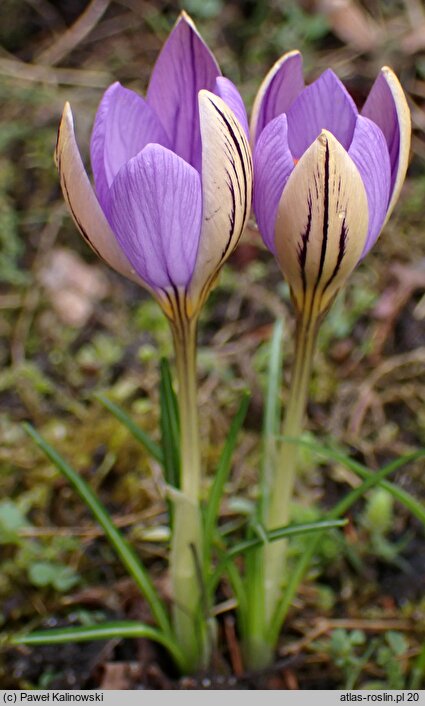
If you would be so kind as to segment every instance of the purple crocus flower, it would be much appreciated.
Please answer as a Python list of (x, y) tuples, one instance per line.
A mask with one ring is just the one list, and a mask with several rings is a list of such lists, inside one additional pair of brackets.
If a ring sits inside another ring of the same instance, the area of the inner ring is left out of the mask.
[(181, 314), (182, 307), (189, 318), (199, 311), (223, 263), (236, 246), (249, 215), (252, 191), (252, 171), (246, 114), (241, 97), (233, 84), (221, 75), (218, 65), (188, 16), (182, 13), (164, 46), (154, 68), (145, 99), (117, 83), (109, 87), (102, 98), (96, 117), (91, 140), (91, 159), (95, 185), (94, 191), (84, 168), (75, 139), (72, 114), (68, 103), (65, 107), (59, 130), (56, 157), (64, 196), (80, 232), (95, 252), (117, 271), (149, 289), (172, 320)]
[(331, 70), (327, 70), (311, 85), (304, 87), (301, 55), (297, 50), (286, 54), (274, 65), (262, 84), (255, 100), (251, 124), (255, 174), (254, 207), (260, 231), (267, 246), (275, 255), (290, 285), (297, 308), (301, 312), (308, 303), (320, 313), (326, 310), (339, 288), (354, 268), (375, 243), (397, 200), (406, 174), (410, 143), (410, 114), (403, 91), (394, 73), (387, 66), (382, 69), (360, 114), (342, 83)]

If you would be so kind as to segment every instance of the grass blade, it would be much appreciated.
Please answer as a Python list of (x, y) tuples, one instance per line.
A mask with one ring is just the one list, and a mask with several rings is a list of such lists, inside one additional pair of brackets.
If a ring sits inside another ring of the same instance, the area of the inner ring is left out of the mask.
[(234, 450), (236, 445), (237, 437), (245, 418), (248, 408), (250, 397), (249, 393), (245, 392), (242, 399), (236, 414), (232, 422), (226, 441), (222, 451), (213, 483), (209, 495), (205, 515), (205, 533), (206, 555), (208, 556), (215, 532), (220, 503), (223, 493), (225, 484), (229, 475)]
[(413, 668), (411, 672), (410, 678), (410, 682), (407, 688), (411, 690), (417, 690), (421, 688), (423, 681), (425, 670), (425, 643), (424, 643), (414, 663)]
[[(343, 519), (327, 519), (319, 521), (293, 525), (289, 525), (268, 531), (264, 529), (264, 533), (268, 542), (278, 541), (277, 540), (319, 531), (341, 527), (347, 524), (347, 520)], [(260, 536), (256, 536), (239, 543), (231, 548), (227, 552), (227, 557), (232, 557), (256, 548), (264, 544), (263, 540)]]
[[(337, 461), (341, 463), (347, 468), (364, 480), (374, 476), (375, 472), (369, 470), (367, 467), (340, 451), (320, 445), (308, 440), (300, 439), (295, 442), (312, 450), (323, 457)], [(406, 491), (386, 479), (380, 481), (379, 485), (387, 490), (391, 495), (408, 509), (412, 515), (416, 517), (425, 526), (425, 508), (423, 504)], [(425, 449), (412, 452), (414, 456), (409, 456), (409, 461), (425, 456)], [(403, 456), (401, 459), (407, 458)]]
[(246, 634), (248, 611), (247, 594), (245, 588), (245, 586), (238, 568), (234, 562), (227, 562), (225, 566), (225, 570), (237, 601), (238, 607), (237, 615), (239, 628), (242, 634)]
[(132, 548), (114, 524), (112, 519), (106, 509), (86, 482), (30, 424), (24, 423), (25, 430), (37, 445), (68, 481), (90, 510), (104, 531), (107, 538), (127, 571), (133, 578), (148, 602), (158, 625), (168, 637), (173, 635), (165, 607), (157, 593), (146, 570)]
[(184, 661), (180, 650), (174, 640), (170, 640), (164, 633), (153, 627), (140, 622), (132, 621), (115, 621), (80, 627), (70, 627), (45, 630), (39, 630), (26, 634), (14, 636), (11, 640), (11, 644), (18, 645), (39, 646), (57, 644), (66, 644), (72, 642), (83, 642), (95, 640), (107, 640), (115, 638), (146, 638), (157, 642), (165, 647), (170, 653), (178, 664), (183, 665)]
[(160, 364), (160, 419), (164, 475), (167, 484), (178, 489), (180, 486), (180, 456), (179, 433), (179, 416), (177, 399), (173, 388), (171, 372), (168, 361), (162, 357)]
[[(300, 558), (297, 564), (291, 573), (288, 583), (283, 593), (270, 626), (268, 639), (271, 644), (276, 644), (279, 636), (280, 630), (292, 601), (315, 552), (322, 535), (318, 533), (313, 539)], [(332, 510), (328, 515), (328, 519), (338, 519), (366, 492), (373, 487), (380, 484), (386, 477), (408, 463), (424, 456), (425, 450), (404, 455), (388, 464), (378, 471), (374, 472), (357, 488), (348, 493)], [(293, 443), (298, 443), (295, 439)]]
[[(347, 520), (336, 518), (337, 519), (327, 518), (327, 519), (310, 523), (294, 524), (268, 531), (263, 530), (268, 542), (277, 541), (277, 540), (314, 532), (318, 532), (322, 537), (322, 531), (337, 528), (347, 524)], [(223, 549), (219, 550), (220, 560), (211, 578), (211, 586), (215, 588), (222, 575), (223, 571), (227, 570), (227, 566), (234, 557), (249, 551), (255, 549), (264, 544), (263, 539), (259, 536), (255, 536), (239, 543), (230, 548)]]
[(158, 444), (152, 440), (148, 434), (141, 429), (127, 413), (120, 407), (110, 400), (102, 393), (96, 393), (93, 397), (97, 400), (114, 415), (113, 416), (124, 425), (136, 440), (142, 444), (153, 458), (163, 465), (164, 461), (162, 450)]
[[(264, 526), (267, 521), (271, 490), (273, 486), (275, 470), (277, 463), (277, 437), (279, 433), (282, 415), (280, 395), (282, 386), (283, 340), (283, 321), (277, 321), (274, 326), (269, 351), (269, 355), (262, 434), (262, 463), (261, 461), (259, 495), (256, 512), (256, 526)], [(261, 634), (265, 620), (264, 547), (257, 544), (257, 551), (250, 551), (245, 558), (245, 582), (247, 594), (247, 609), (245, 635)], [(247, 541), (254, 539), (253, 530), (253, 522), (248, 529)]]

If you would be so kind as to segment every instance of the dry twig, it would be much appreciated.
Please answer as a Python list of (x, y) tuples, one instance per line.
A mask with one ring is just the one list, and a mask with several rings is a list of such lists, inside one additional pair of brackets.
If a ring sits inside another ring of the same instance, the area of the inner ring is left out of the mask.
[(109, 6), (111, 0), (92, 0), (84, 11), (78, 18), (71, 27), (66, 30), (55, 42), (39, 53), (36, 59), (37, 63), (53, 66), (59, 63), (89, 34), (99, 21)]

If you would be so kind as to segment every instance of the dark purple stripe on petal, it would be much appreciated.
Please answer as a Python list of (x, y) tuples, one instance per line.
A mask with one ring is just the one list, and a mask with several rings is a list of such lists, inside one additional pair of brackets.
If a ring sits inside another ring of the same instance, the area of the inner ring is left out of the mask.
[(245, 132), (248, 139), (249, 137), (249, 129), (246, 109), (242, 99), (236, 87), (229, 79), (220, 76), (216, 79), (215, 88), (213, 92), (221, 98), (233, 112), (236, 118), (237, 118)]
[[(73, 218), (83, 238), (96, 254), (99, 258), (103, 259), (101, 254), (99, 250), (91, 239), (89, 235), (77, 213), (73, 205), (68, 186), (67, 182), (66, 177), (62, 175), (61, 185), (70, 211)], [(58, 168), (60, 171), (61, 167), (60, 162), (58, 162)]]
[(229, 231), (228, 238), (222, 250), (221, 259), (224, 259), (230, 246), (234, 233), (235, 228), (236, 206), (235, 190), (230, 173), (226, 170), (227, 178), (227, 185), (229, 189), (231, 196), (231, 209), (229, 213)]
[(329, 222), (329, 182), (330, 178), (329, 167), (329, 162), (330, 158), (328, 141), (326, 140), (324, 166), (324, 207), (322, 240), (319, 267), (316, 285), (317, 286), (321, 279), (325, 262), (328, 238)]
[[(238, 185), (240, 200), (240, 204), (243, 213), (242, 220), (244, 223), (251, 205), (248, 201), (248, 179), (245, 171), (244, 164), (249, 163), (249, 159), (245, 145), (235, 133), (234, 127), (231, 124), (226, 116), (213, 101), (209, 98), (211, 104), (216, 112), (220, 115), (227, 129), (229, 137), (233, 145), (233, 149), (230, 144), (227, 150), (227, 157), (232, 165), (233, 169), (233, 176), (226, 170), (228, 179), (227, 184), (231, 194), (232, 204), (232, 208), (229, 217), (229, 236), (226, 244), (222, 252), (222, 260), (224, 259), (232, 242), (235, 229), (236, 203), (235, 196), (234, 179)], [(242, 170), (243, 180), (243, 187), (239, 182), (238, 172), (233, 157), (233, 151), (235, 150), (239, 157)], [(241, 151), (244, 150), (244, 155)]]
[(302, 282), (303, 286), (303, 291), (305, 295), (307, 282), (305, 271), (307, 255), (308, 244), (311, 230), (312, 222), (312, 197), (309, 191), (308, 202), (308, 212), (306, 228), (301, 235), (301, 242), (298, 248), (298, 260), (300, 265)]
[(343, 259), (346, 252), (347, 241), (348, 237), (348, 229), (346, 223), (346, 218), (344, 217), (342, 221), (340, 234), (337, 260), (333, 271), (323, 290), (323, 294), (325, 292), (335, 279), (337, 275), (340, 270)]

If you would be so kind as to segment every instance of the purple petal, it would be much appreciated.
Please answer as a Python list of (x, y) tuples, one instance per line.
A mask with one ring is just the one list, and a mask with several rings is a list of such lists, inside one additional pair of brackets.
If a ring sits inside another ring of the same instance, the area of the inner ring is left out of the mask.
[(294, 156), (298, 160), (324, 129), (328, 130), (347, 150), (350, 146), (356, 122), (358, 112), (354, 102), (342, 83), (334, 73), (328, 69), (313, 83), (304, 89), (288, 110), (288, 125), (289, 145)]
[(124, 165), (111, 186), (107, 213), (110, 224), (124, 253), (142, 279), (155, 289), (164, 289), (176, 286), (186, 286), (190, 280), (196, 258), (200, 233), (202, 208), (201, 185), (198, 172), (171, 151), (158, 145), (148, 145), (143, 151)]
[(106, 203), (109, 189), (115, 177), (123, 165), (130, 159), (136, 155), (149, 143), (158, 143), (168, 147), (168, 140), (164, 130), (158, 118), (152, 109), (142, 98), (132, 91), (124, 88), (117, 82), (108, 88), (103, 97), (98, 110), (93, 128), (90, 147), (92, 167), (97, 195), (101, 205)]
[(249, 140), (249, 129), (247, 115), (245, 106), (237, 88), (229, 79), (220, 76), (216, 79), (214, 93), (222, 98), (222, 99), (232, 111), (244, 130)]
[(360, 172), (366, 191), (368, 202), (369, 220), (367, 237), (362, 255), (364, 257), (376, 241), (383, 226), (389, 202), (391, 174), (389, 153), (385, 138), (380, 128), (372, 121), (364, 117), (358, 116), (352, 142), (348, 152)]
[(198, 105), (198, 92), (203, 88), (214, 90), (216, 76), (220, 75), (220, 70), (212, 54), (201, 38), (192, 22), (186, 15), (182, 14), (166, 42), (157, 60), (153, 70), (147, 94), (147, 101), (159, 116), (169, 138), (171, 147), (175, 152), (199, 171), (201, 163), (201, 146)]
[(59, 172), (62, 190), (72, 216), (82, 236), (96, 254), (118, 272), (141, 285), (144, 284), (140, 279), (127, 259), (121, 249), (91, 186), (90, 181), (84, 167), (75, 138), (73, 118), (70, 105), (66, 103), (59, 128), (55, 156), (56, 162)]
[(288, 129), (286, 115), (281, 115), (270, 122), (262, 132), (255, 148), (254, 157), (254, 209), (258, 225), (265, 244), (275, 255), (275, 227), (278, 205), (287, 181), (294, 167), (294, 161), (288, 145)]
[(392, 182), (391, 186), (393, 186), (398, 159), (400, 138), (396, 107), (390, 90), (386, 80), (381, 73), (377, 78), (370, 92), (362, 111), (362, 115), (368, 118), (378, 125), (383, 133), (388, 147), (390, 158), (392, 177)]
[(258, 139), (265, 126), (276, 117), (288, 111), (291, 105), (304, 88), (302, 57), (298, 51), (287, 53), (280, 58), (270, 70), (259, 89), (253, 108), (251, 131), (254, 142)]
[[(404, 175), (407, 168), (408, 155), (410, 143), (410, 121), (408, 108), (400, 84), (390, 69), (384, 67), (373, 85), (362, 111), (362, 115), (372, 120), (380, 127), (386, 140), (390, 157), (391, 169), (391, 194), (393, 193), (399, 172), (403, 171), (401, 183), (404, 179)], [(402, 141), (402, 150), (400, 148)]]

